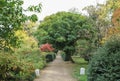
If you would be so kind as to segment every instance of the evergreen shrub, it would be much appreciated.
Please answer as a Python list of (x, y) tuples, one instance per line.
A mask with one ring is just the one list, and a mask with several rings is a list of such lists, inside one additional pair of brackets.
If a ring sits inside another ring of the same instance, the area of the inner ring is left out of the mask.
[(49, 62), (53, 61), (56, 57), (57, 56), (53, 53), (49, 53), (51, 54), (47, 54), (46, 57), (46, 61)]
[(102, 46), (104, 47), (99, 48), (93, 57), (89, 64), (88, 71), (88, 81), (120, 81), (120, 36), (113, 36)]

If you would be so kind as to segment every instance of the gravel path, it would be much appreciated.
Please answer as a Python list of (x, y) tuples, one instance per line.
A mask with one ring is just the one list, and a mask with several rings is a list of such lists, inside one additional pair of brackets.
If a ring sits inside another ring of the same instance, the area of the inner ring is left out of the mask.
[(72, 76), (72, 72), (71, 74), (72, 70), (73, 65), (74, 66), (72, 63), (68, 62), (64, 62), (61, 57), (60, 55), (57, 55), (56, 59), (52, 62), (47, 65), (47, 67), (40, 72), (40, 77), (37, 78), (33, 81), (76, 81)]

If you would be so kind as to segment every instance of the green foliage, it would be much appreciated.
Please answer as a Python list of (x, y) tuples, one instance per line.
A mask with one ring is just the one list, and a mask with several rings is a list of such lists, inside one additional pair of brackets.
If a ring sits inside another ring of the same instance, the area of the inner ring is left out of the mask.
[(31, 73), (35, 72), (34, 71), (33, 66), (30, 64), (32, 63), (26, 62), (25, 61), (23, 58), (22, 60), (18, 58), (19, 57), (12, 55), (14, 54), (10, 54), (2, 52), (0, 54), (0, 77), (1, 75), (0, 80), (5, 81), (9, 81), (7, 80), (14, 81), (23, 80), (21, 81), (29, 79), (30, 76), (31, 78)]
[(46, 53), (45, 59), (46, 57), (46, 62), (50, 62), (54, 60), (56, 58), (56, 54), (54, 53), (48, 53), (47, 55)]
[[(113, 20), (116, 21), (116, 19), (114, 20), (114, 18), (118, 18), (116, 17), (118, 13), (117, 12), (115, 16), (112, 16), (115, 10), (117, 10), (118, 8), (120, 8), (120, 0), (106, 0), (106, 3), (105, 4), (100, 4), (99, 3), (96, 6), (91, 5), (84, 8), (84, 10), (86, 10), (89, 15), (89, 22), (92, 23), (96, 31), (96, 36), (94, 40), (95, 45), (98, 47), (101, 46), (101, 43), (100, 42), (104, 36), (106, 36), (107, 32), (110, 26), (113, 26), (113, 24), (115, 25), (115, 23), (113, 22)], [(112, 21), (113, 23), (111, 23), (111, 19), (113, 19)], [(119, 19), (118, 20), (119, 20)]]
[(51, 15), (46, 17), (41, 23), (38, 29), (36, 35), (35, 33), (36, 38), (40, 41), (38, 42), (44, 44), (44, 43), (48, 43), (52, 44), (55, 49), (64, 50), (67, 54), (72, 55), (74, 51), (75, 47), (75, 42), (79, 39), (85, 39), (90, 40), (93, 36), (93, 32), (94, 34), (92, 27), (90, 23), (87, 23), (87, 17), (80, 15), (82, 14), (78, 14), (67, 12), (59, 12), (55, 14), (53, 14)]
[(94, 39), (92, 39), (92, 40), (97, 47), (101, 46), (100, 45), (100, 41), (102, 40), (102, 37), (104, 37), (106, 33), (106, 31), (110, 25), (111, 20), (110, 17), (110, 13), (107, 13), (106, 4), (97, 4), (97, 6), (95, 6), (91, 5), (84, 8), (84, 10), (86, 10), (89, 15), (89, 20), (88, 18), (89, 23), (91, 23), (92, 24), (95, 31), (96, 31), (95, 34), (96, 32)]
[(9, 54), (4, 52), (0, 52), (0, 77), (1, 75), (0, 80), (9, 81), (7, 80), (12, 81), (26, 81), (24, 80), (33, 81), (35, 77), (35, 75), (34, 70), (37, 69), (43, 69), (41, 68), (45, 67), (46, 63), (46, 60), (44, 56), (40, 54), (40, 53), (39, 49), (34, 49), (36, 48), (32, 49), (32, 48), (28, 50), (27, 48), (27, 50), (23, 48), (24, 49), (20, 48), (23, 50), (16, 50), (16, 52), (12, 54)]
[[(31, 20), (36, 21), (37, 19), (36, 15), (31, 15), (33, 16), (29, 17), (24, 14), (23, 15), (23, 10), (24, 12), (29, 10), (25, 10), (22, 8), (23, 0), (1, 0), (0, 3), (3, 3), (1, 4), (0, 5), (0, 50), (3, 50), (8, 51), (14, 47), (18, 47), (21, 42), (17, 36), (16, 37), (15, 32), (18, 30), (22, 30), (22, 23), (23, 23), (28, 20)], [(40, 11), (41, 9), (41, 5), (39, 4), (38, 8), (36, 5), (36, 7), (32, 6), (31, 8), (33, 7), (33, 10), (30, 11)]]
[(25, 56), (21, 57), (27, 61), (27, 62), (31, 62), (32, 63), (34, 68), (37, 69), (43, 69), (41, 68), (45, 67), (46, 64), (44, 56), (41, 55), (39, 49), (35, 49), (37, 50), (34, 50), (26, 54), (23, 55)]
[(30, 11), (41, 12), (41, 6), (42, 6), (40, 2), (38, 5), (34, 6), (30, 6), (28, 7), (28, 11)]
[(76, 50), (76, 55), (78, 55), (82, 57), (84, 56), (85, 52), (89, 47), (90, 45), (89, 46), (89, 41), (85, 40), (78, 40), (76, 43), (76, 48), (75, 46)]
[[(24, 49), (24, 48), (22, 49), (21, 47), (21, 50), (16, 51), (17, 54), (20, 54), (18, 55), (20, 59), (24, 59), (26, 62), (29, 62), (32, 63), (32, 65), (34, 67), (34, 69), (42, 69), (43, 67), (45, 67), (46, 64), (46, 62), (45, 62), (45, 57), (43, 55), (41, 55), (40, 50), (36, 48), (33, 49), (31, 48), (31, 49), (30, 48), (26, 50), (26, 49)], [(24, 49), (24, 50), (23, 49)]]
[(116, 53), (120, 51), (120, 38), (119, 33), (118, 35), (114, 35), (110, 37), (112, 38), (108, 38), (110, 39), (105, 43), (105, 47), (108, 49), (105, 49), (109, 52), (107, 53)]
[(1, 11), (0, 16), (0, 42), (1, 46), (0, 44), (0, 49), (7, 48), (9, 48), (11, 46), (16, 46), (19, 42), (16, 40), (18, 39), (15, 35), (14, 37), (14, 32), (19, 29), (21, 28), (20, 25), (23, 20), (22, 19), (23, 15), (24, 16), (22, 13), (22, 8), (23, 7), (19, 6), (23, 4), (23, 1), (21, 0), (13, 0), (15, 1), (11, 0), (10, 1), (6, 0), (2, 0), (2, 3), (4, 3), (0, 8), (0, 13)]
[(33, 15), (31, 15), (30, 19), (32, 20), (30, 21), (36, 22), (34, 21), (38, 21), (38, 19), (36, 15), (34, 13)]
[[(76, 60), (75, 63), (77, 62), (77, 63), (74, 68), (73, 71), (74, 69), (73, 75), (77, 80), (78, 81), (87, 81), (87, 74), (83, 75), (80, 75), (80, 68), (85, 68), (87, 71), (87, 67), (88, 63), (87, 65), (86, 61), (83, 61), (83, 58), (79, 58), (79, 61), (78, 58), (73, 58)], [(87, 73), (87, 72), (86, 71), (86, 73)]]
[(120, 36), (114, 36), (112, 37), (107, 41), (103, 47), (99, 48), (95, 55), (92, 59), (89, 65), (88, 76), (88, 81), (119, 81), (120, 79), (119, 77), (120, 73), (120, 67), (119, 69), (120, 65), (120, 58), (119, 60), (120, 56)]
[(81, 39), (83, 40), (79, 39), (81, 40), (76, 41), (75, 50), (75, 54), (74, 55), (84, 58), (86, 61), (89, 61), (91, 57), (93, 54), (92, 54), (95, 49), (95, 47), (93, 43), (92, 44), (89, 40)]
[(67, 61), (67, 58), (65, 52), (61, 52), (61, 56), (64, 61)]
[(85, 61), (85, 59), (80, 57), (81, 56), (72, 56), (73, 61), (77, 64), (80, 64), (85, 63), (83, 64), (87, 63), (86, 64), (89, 62)]
[(107, 13), (111, 13), (115, 10), (119, 8), (120, 8), (120, 0), (107, 0), (106, 2), (106, 6), (105, 6)]

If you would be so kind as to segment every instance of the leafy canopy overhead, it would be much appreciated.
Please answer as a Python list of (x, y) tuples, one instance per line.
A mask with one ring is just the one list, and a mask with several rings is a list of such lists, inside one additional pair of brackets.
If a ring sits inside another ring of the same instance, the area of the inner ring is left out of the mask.
[(90, 40), (93, 36), (94, 30), (92, 30), (92, 26), (87, 21), (87, 17), (80, 15), (82, 14), (77, 14), (69, 12), (59, 12), (55, 14), (53, 14), (51, 15), (46, 17), (41, 23), (38, 29), (36, 34), (35, 35), (39, 41), (40, 45), (42, 43), (48, 43), (53, 44), (54, 47), (58, 49), (67, 50), (67, 49), (72, 50), (74, 49), (74, 43), (79, 39), (86, 39)]

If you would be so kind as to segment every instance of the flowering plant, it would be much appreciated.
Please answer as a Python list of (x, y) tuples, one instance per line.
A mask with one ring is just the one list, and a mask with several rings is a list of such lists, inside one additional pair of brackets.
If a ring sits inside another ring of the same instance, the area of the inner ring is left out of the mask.
[(40, 46), (40, 50), (43, 52), (50, 52), (54, 50), (54, 49), (51, 44), (47, 43), (45, 44), (44, 44)]

